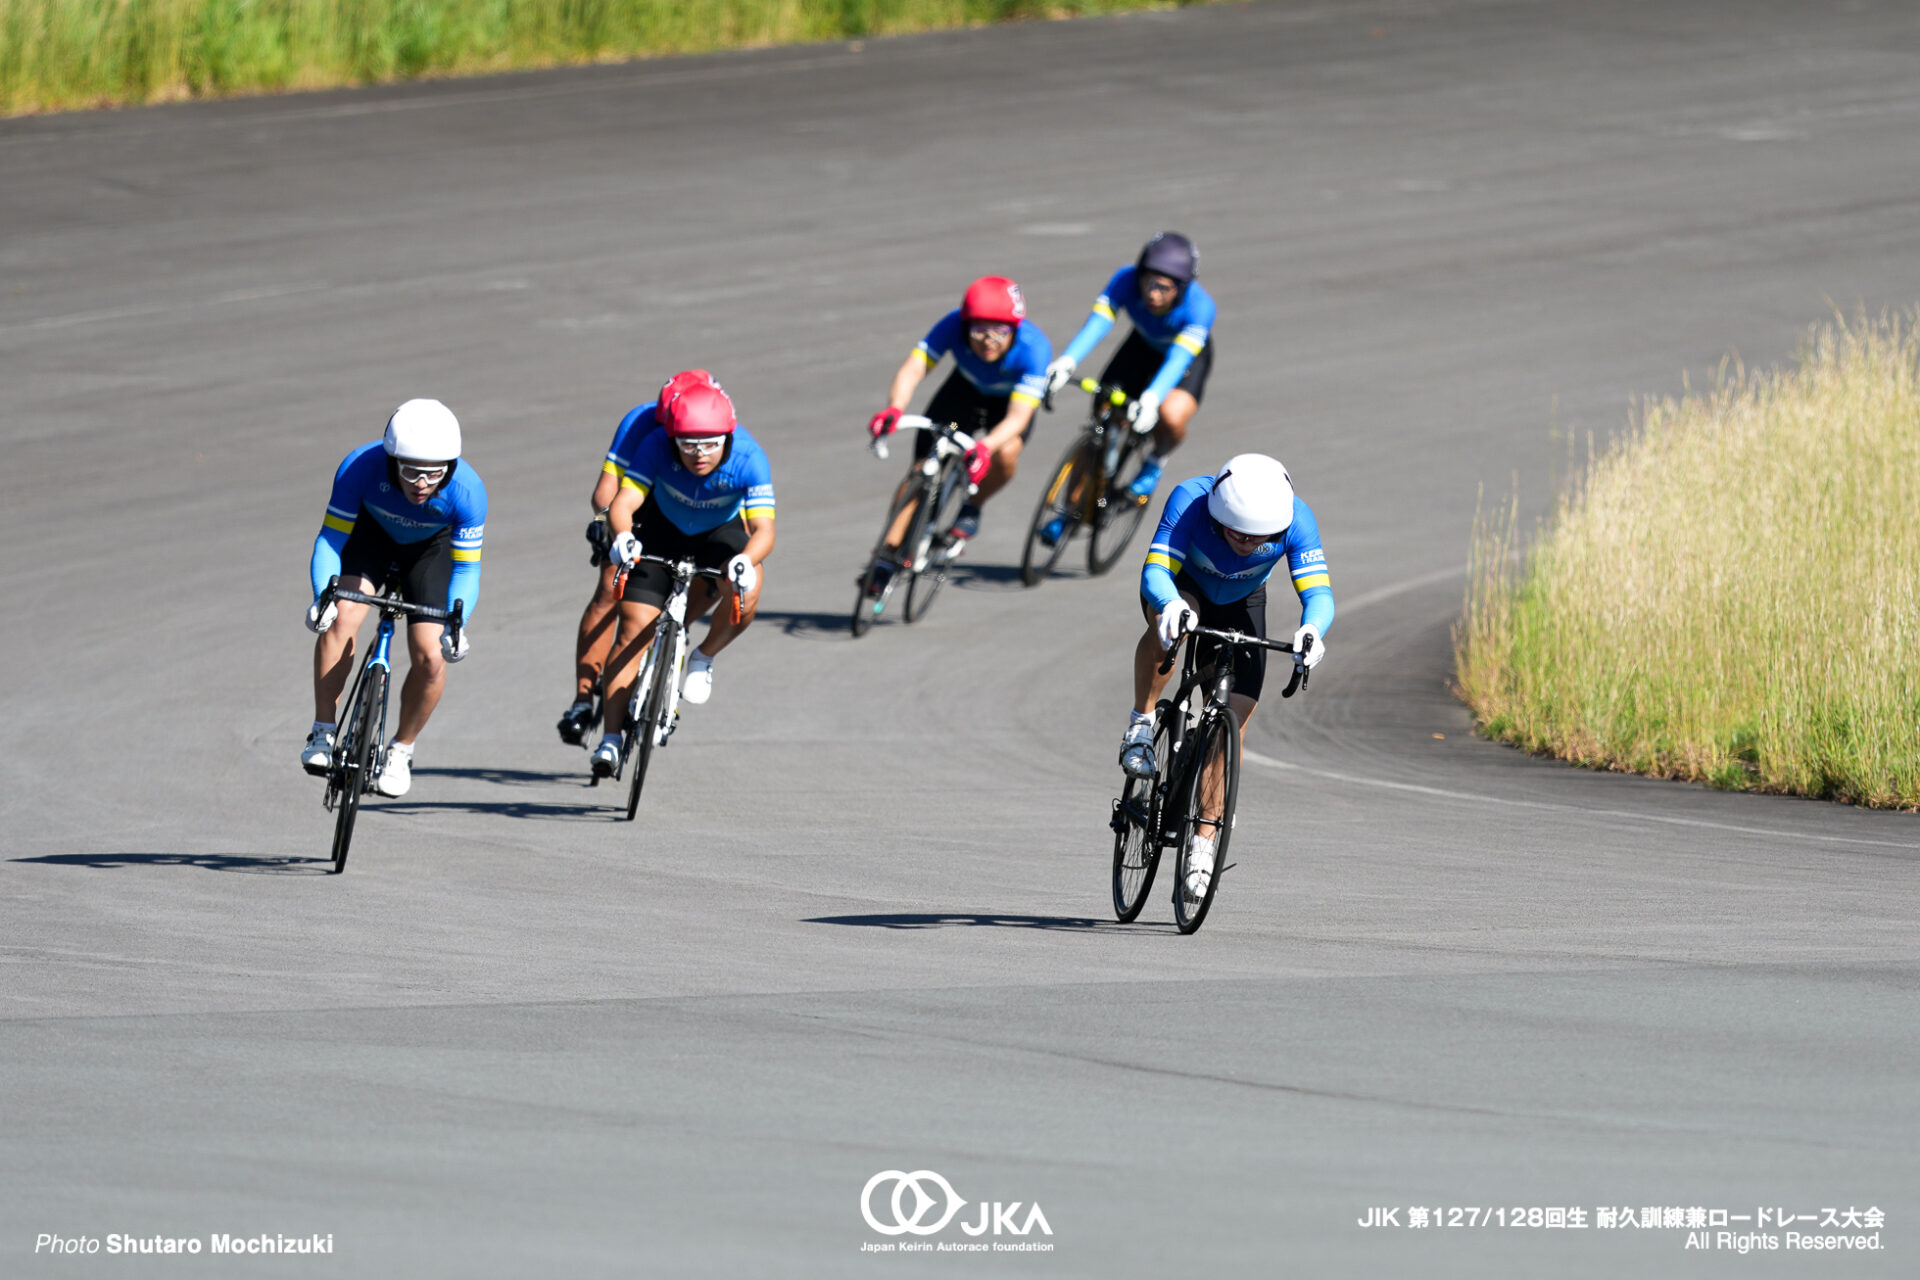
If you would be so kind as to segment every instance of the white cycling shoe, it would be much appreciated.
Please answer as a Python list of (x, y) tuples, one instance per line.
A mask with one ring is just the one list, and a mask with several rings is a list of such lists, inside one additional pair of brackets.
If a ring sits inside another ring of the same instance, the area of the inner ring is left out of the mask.
[(1213, 840), (1196, 834), (1193, 838), (1188, 855), (1185, 888), (1189, 901), (1198, 902), (1205, 897), (1214, 870), (1215, 858), (1215, 845)]
[(380, 794), (392, 798), (403, 797), (411, 788), (411, 767), (414, 750), (412, 745), (393, 742), (389, 746), (383, 767), (375, 782), (375, 788)]
[(689, 660), (682, 687), (682, 698), (690, 705), (704, 705), (711, 697), (713, 682), (711, 659), (702, 660), (703, 656), (696, 651), (694, 656)]
[(590, 766), (594, 777), (614, 777), (619, 769), (622, 739), (620, 735), (609, 734), (603, 736), (602, 740), (590, 754)]
[(1153, 776), (1156, 767), (1152, 747), (1154, 727), (1149, 720), (1131, 724), (1124, 735), (1119, 761), (1124, 771), (1131, 777), (1145, 779)]
[(301, 764), (307, 773), (323, 777), (330, 771), (331, 755), (335, 745), (335, 737), (331, 731), (315, 729), (310, 734), (300, 754)]

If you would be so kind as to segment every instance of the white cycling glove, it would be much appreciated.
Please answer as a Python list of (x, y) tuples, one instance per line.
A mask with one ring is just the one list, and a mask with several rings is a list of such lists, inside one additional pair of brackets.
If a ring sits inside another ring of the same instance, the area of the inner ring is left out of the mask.
[(1048, 393), (1056, 393), (1066, 386), (1077, 369), (1077, 362), (1071, 357), (1063, 355), (1053, 361), (1046, 369)]
[(641, 553), (641, 543), (632, 532), (622, 532), (614, 535), (609, 545), (609, 554), (615, 563), (623, 567), (630, 567)]
[(1176, 599), (1162, 610), (1157, 625), (1159, 639), (1163, 650), (1172, 650), (1182, 636), (1199, 626), (1199, 616), (1184, 599)]
[(1143, 434), (1151, 431), (1158, 422), (1159, 409), (1161, 401), (1157, 393), (1149, 391), (1139, 397), (1132, 407), (1130, 418), (1134, 431)]
[(317, 634), (328, 631), (337, 617), (337, 605), (329, 600), (323, 609), (317, 599), (308, 608), (305, 619), (308, 629)]
[(1325, 650), (1319, 630), (1311, 625), (1303, 625), (1296, 632), (1293, 639), (1296, 665), (1306, 670), (1311, 670), (1323, 659)]
[(460, 633), (458, 644), (454, 644), (451, 628), (443, 629), (440, 645), (443, 656), (448, 663), (456, 663), (464, 659), (470, 653), (470, 643), (464, 626)]
[(726, 570), (728, 581), (736, 585), (741, 594), (750, 594), (758, 584), (759, 574), (756, 565), (742, 552), (733, 557), (729, 562)]

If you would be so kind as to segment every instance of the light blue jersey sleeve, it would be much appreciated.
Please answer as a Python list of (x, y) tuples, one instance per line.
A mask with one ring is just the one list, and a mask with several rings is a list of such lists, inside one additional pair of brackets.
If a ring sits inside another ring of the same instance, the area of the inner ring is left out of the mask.
[(487, 491), (478, 473), (463, 462), (455, 476), (457, 486), (450, 523), (453, 561), (446, 607), (450, 610), (458, 603), (462, 607), (463, 625), (471, 620), (476, 609), (480, 586), (482, 546), (488, 505)]
[(1063, 354), (1078, 364), (1084, 361), (1114, 327), (1115, 319), (1113, 299), (1119, 297), (1124, 299), (1127, 295), (1123, 290), (1131, 290), (1133, 267), (1121, 268), (1110, 280), (1105, 290), (1098, 296), (1088, 317), (1079, 331), (1069, 343)]
[(341, 552), (361, 512), (361, 500), (356, 476), (352, 474), (355, 465), (368, 451), (368, 446), (362, 446), (349, 453), (338, 466), (321, 528), (313, 546), (310, 562), (310, 577), (313, 593), (316, 600), (341, 568)]
[(1200, 490), (1190, 481), (1177, 486), (1169, 496), (1142, 570), (1141, 593), (1161, 611), (1180, 597), (1173, 579), (1186, 559), (1188, 534), (1181, 526), (1181, 521)]
[(1286, 536), (1287, 559), (1293, 585), (1301, 601), (1301, 625), (1311, 625), (1324, 637), (1335, 617), (1335, 603), (1330, 584), (1330, 576), (1315, 517), (1310, 507), (1296, 496), (1294, 520)]
[(1216, 314), (1216, 306), (1213, 299), (1195, 281), (1188, 285), (1182, 301), (1182, 327), (1168, 348), (1166, 358), (1147, 390), (1162, 399), (1178, 385), (1199, 353), (1207, 344)]

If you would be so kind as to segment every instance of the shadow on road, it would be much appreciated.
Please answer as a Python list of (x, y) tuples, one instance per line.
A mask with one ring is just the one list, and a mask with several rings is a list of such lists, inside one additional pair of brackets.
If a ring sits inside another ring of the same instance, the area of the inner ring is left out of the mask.
[(784, 635), (809, 639), (846, 638), (850, 636), (849, 610), (835, 613), (782, 611), (763, 609), (756, 614), (755, 623), (773, 623), (779, 625)]
[(535, 770), (475, 768), (417, 767), (411, 771), (414, 777), (444, 777), (468, 779), (507, 785), (534, 785), (568, 781), (579, 782), (583, 781), (584, 769), (567, 772)]
[(13, 859), (14, 862), (110, 869), (146, 866), (168, 866), (195, 867), (209, 870), (259, 874), (329, 874), (332, 867), (332, 858), (259, 855), (225, 855), (182, 853), (75, 853)]
[[(438, 813), (467, 813), (530, 820), (569, 821), (603, 821), (616, 804), (614, 793), (603, 788), (601, 792), (609, 798), (607, 804), (583, 804), (577, 801), (564, 803), (544, 801), (388, 801), (363, 807), (362, 818), (383, 814), (403, 815), (430, 815)], [(617, 807), (624, 810), (625, 790), (618, 790)]]
[(916, 929), (962, 927), (987, 927), (1077, 931), (1115, 925), (1113, 921), (1087, 918), (961, 913), (891, 913), (809, 918), (802, 922), (891, 929)]
[[(949, 584), (961, 589), (987, 591), (1024, 590), (1019, 565), (976, 564), (962, 561), (949, 570)], [(1076, 576), (1069, 574), (1055, 574), (1059, 577)]]

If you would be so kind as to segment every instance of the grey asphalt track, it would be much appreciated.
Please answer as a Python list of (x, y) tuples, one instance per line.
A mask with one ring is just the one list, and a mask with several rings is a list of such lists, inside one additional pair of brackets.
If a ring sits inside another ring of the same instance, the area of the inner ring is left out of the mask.
[[(1913, 818), (1580, 772), (1479, 741), (1445, 684), (1477, 491), (1542, 510), (1569, 457), (1734, 349), (1753, 364), (1788, 358), (1809, 321), (1920, 300), (1920, 18), (1910, 4), (1280, 2), (485, 80), (0, 123), (0, 849), (0, 1276), (1234, 1275), (1914, 1275), (1920, 1193), (1920, 835)], [(1057, 344), (1147, 232), (1171, 224), (1197, 237), (1221, 312), (1218, 364), (1179, 475), (1256, 447), (1283, 457), (1321, 520), (1341, 610), (1308, 697), (1267, 703), (1252, 727), (1233, 870), (1202, 933), (1178, 938), (1161, 892), (1136, 927), (1111, 923), (1105, 824), (1137, 621), (1131, 572), (1019, 588), (1011, 570), (1039, 479), (1074, 424), (1056, 412), (931, 617), (850, 642), (841, 625), (896, 468), (866, 455), (860, 428), (909, 345), (977, 273), (1013, 274)], [(580, 531), (599, 456), (620, 413), (687, 364), (716, 369), (774, 458), (781, 517), (759, 625), (720, 662), (714, 702), (687, 714), (630, 826), (553, 735), (589, 578)], [(420, 746), (413, 794), (367, 807), (345, 877), (321, 875), (329, 822), (294, 757), (309, 718), (305, 564), (333, 465), (407, 396), (451, 403), (493, 499), (474, 649)], [(1700, 1207), (1732, 1215), (1879, 1208), (1881, 1253), (1687, 1252), (1685, 1229), (1360, 1228), (1370, 1207)], [(939, 1171), (966, 1201), (1040, 1204), (1052, 1253), (863, 1257), (862, 1186), (882, 1169)], [(330, 1257), (36, 1257), (35, 1236), (331, 1234)]]

